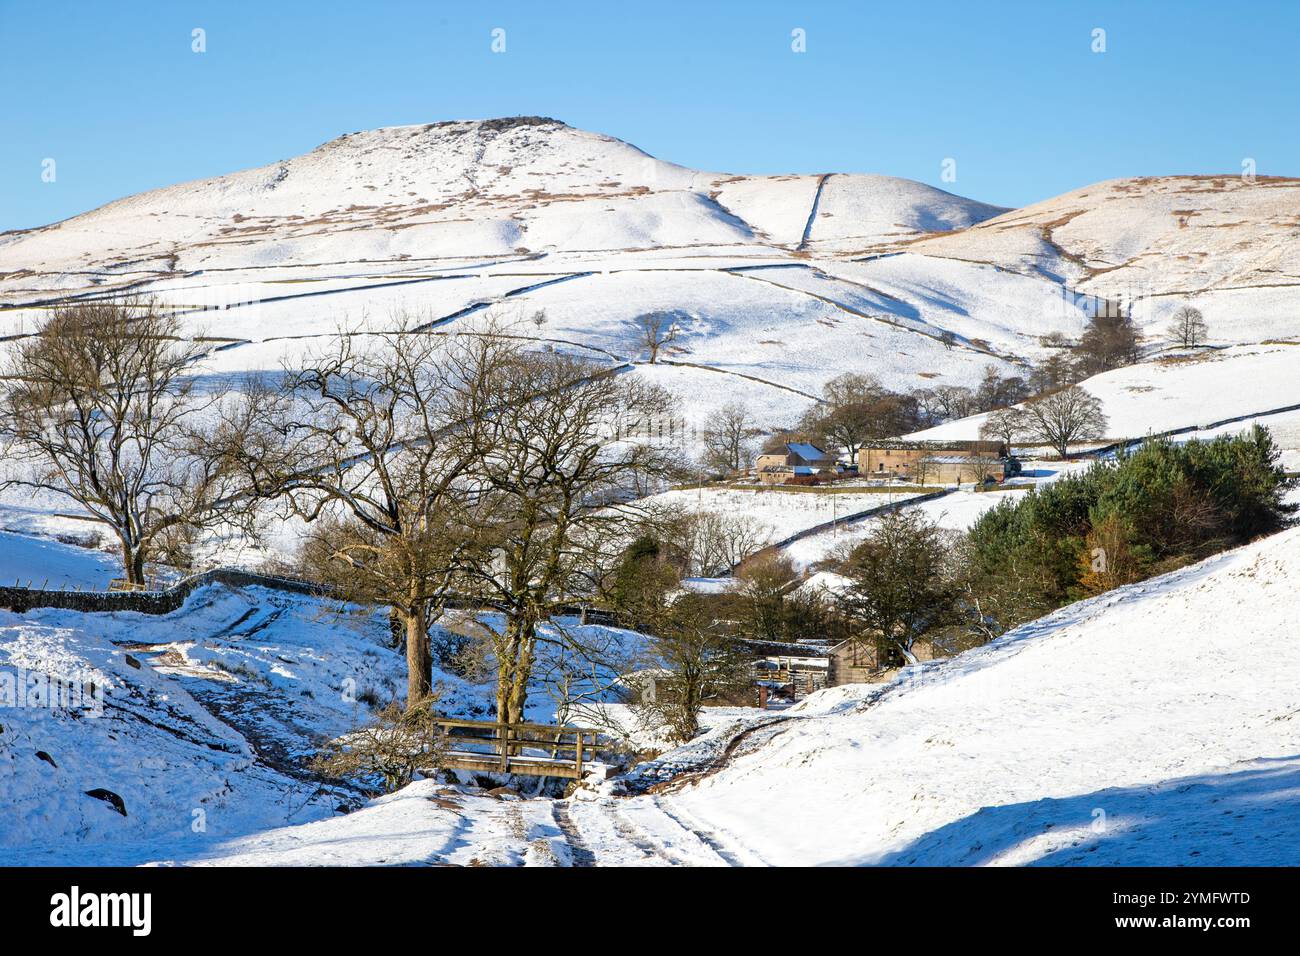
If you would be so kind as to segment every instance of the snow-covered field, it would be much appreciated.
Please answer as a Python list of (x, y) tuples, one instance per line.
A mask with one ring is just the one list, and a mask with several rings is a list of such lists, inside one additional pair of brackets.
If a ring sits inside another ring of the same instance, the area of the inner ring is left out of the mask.
[[(1087, 461), (1055, 462), (1027, 459), (1022, 462), (1022, 471), (1007, 489), (973, 490), (970, 486), (953, 488), (944, 496), (907, 504), (913, 495), (885, 496), (889, 503), (902, 502), (906, 509), (919, 511), (941, 528), (954, 531), (965, 531), (985, 512), (1009, 496), (1021, 493), (1018, 489), (1052, 482), (1063, 476), (1086, 469), (1092, 463)], [(877, 517), (868, 518), (806, 536), (785, 545), (781, 550), (793, 563), (797, 570), (805, 571), (845, 548), (850, 548), (866, 539), (878, 523)]]
[[(955, 530), (965, 530), (985, 511), (993, 507), (1006, 496), (1018, 493), (1013, 491), (955, 491), (940, 498), (925, 501), (907, 507), (923, 513), (941, 528)], [(845, 526), (805, 537), (786, 545), (781, 551), (794, 563), (796, 569), (803, 571), (847, 548), (851, 548), (866, 539), (879, 522), (874, 518), (868, 518)]]
[(763, 527), (769, 541), (778, 541), (804, 530), (865, 511), (915, 498), (919, 493), (893, 491), (856, 493), (843, 491), (830, 492), (709, 487), (665, 492), (644, 500), (649, 507), (679, 508), (691, 512), (713, 512), (747, 517)]
[(104, 590), (113, 578), (121, 575), (120, 560), (104, 552), (41, 537), (0, 531), (0, 585), (43, 586), (53, 590), (64, 589)]
[[(1153, 334), (1185, 298), (1205, 308), (1214, 345), (1249, 344), (1300, 335), (1294, 297), (1296, 244), (1285, 224), (1296, 183), (1261, 179), (1257, 186), (1195, 177), (1115, 181), (1009, 212), (906, 180), (874, 175), (741, 176), (695, 171), (650, 157), (631, 144), (552, 121), (519, 119), (397, 127), (350, 134), (271, 166), (131, 196), (58, 224), (0, 235), (0, 335), (31, 333), (51, 302), (70, 294), (140, 293), (184, 310), (188, 330), (228, 340), (200, 369), (215, 386), (234, 383), (247, 371), (272, 369), (329, 339), (339, 328), (386, 327), (403, 311), (441, 330), (463, 328), (488, 316), (520, 322), (521, 333), (659, 381), (681, 395), (688, 429), (727, 401), (743, 400), (766, 428), (790, 425), (829, 379), (845, 371), (868, 372), (894, 388), (975, 383), (987, 365), (1009, 374), (1048, 354), (1038, 340), (1049, 332), (1078, 335), (1090, 306), (1084, 293), (1120, 294), (1139, 280), (1154, 313), (1145, 323)], [(1194, 406), (1175, 396), (1114, 422), (1124, 429), (1193, 424), (1182, 411), (1218, 420), (1221, 403), (1250, 412), (1266, 406), (1265, 392), (1286, 387), (1286, 355), (1266, 366), (1240, 366), (1247, 389), (1191, 384)], [(678, 311), (680, 333), (657, 365), (649, 365), (633, 318), (653, 308)], [(1136, 379), (1117, 388), (1165, 385)]]

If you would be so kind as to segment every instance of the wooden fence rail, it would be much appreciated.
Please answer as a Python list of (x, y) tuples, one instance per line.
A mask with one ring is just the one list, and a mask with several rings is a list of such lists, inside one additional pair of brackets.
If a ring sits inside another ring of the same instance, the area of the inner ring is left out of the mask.
[(601, 747), (597, 729), (527, 723), (512, 724), (484, 721), (443, 719), (436, 722), (442, 736), (441, 766), (448, 769), (544, 776), (552, 776), (581, 779), (584, 765), (594, 759)]

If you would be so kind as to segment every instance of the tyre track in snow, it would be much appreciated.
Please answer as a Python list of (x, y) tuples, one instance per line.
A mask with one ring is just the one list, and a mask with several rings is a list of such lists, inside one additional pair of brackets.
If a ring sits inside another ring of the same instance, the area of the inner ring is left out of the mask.
[(632, 822), (622, 810), (618, 809), (613, 800), (600, 803), (607, 818), (619, 836), (648, 857), (657, 858), (672, 866), (690, 865), (690, 861), (653, 838), (645, 829)]
[[(642, 855), (636, 862), (675, 866), (708, 866), (731, 865), (728, 860), (691, 828), (686, 826), (654, 804), (638, 798), (605, 798), (588, 805), (608, 829), (607, 835), (615, 837), (633, 851)], [(655, 833), (652, 825), (634, 819), (633, 809), (652, 809), (659, 818), (670, 825), (672, 833)], [(626, 861), (615, 858), (606, 862), (612, 865), (622, 864)]]
[(552, 814), (554, 821), (570, 851), (570, 855), (573, 867), (593, 867), (597, 865), (594, 854), (574, 824), (569, 809), (567, 801), (557, 800), (552, 803)]
[(701, 823), (697, 817), (680, 807), (671, 810), (658, 796), (650, 796), (650, 800), (657, 809), (676, 823), (691, 833), (731, 867), (762, 866), (770, 865), (756, 853), (748, 848), (741, 848), (732, 840), (722, 838), (717, 831), (709, 828)]

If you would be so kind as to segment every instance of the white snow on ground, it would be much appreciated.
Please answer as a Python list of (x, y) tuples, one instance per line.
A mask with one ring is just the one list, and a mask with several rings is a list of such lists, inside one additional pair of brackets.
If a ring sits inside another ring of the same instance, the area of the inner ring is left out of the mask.
[(677, 507), (694, 512), (710, 512), (747, 516), (770, 530), (770, 540), (776, 541), (811, 527), (889, 504), (904, 501), (917, 496), (917, 492), (880, 491), (876, 492), (782, 490), (778, 488), (708, 488), (674, 490), (644, 499), (649, 506)]
[[(1140, 438), (1150, 433), (1208, 424), (1237, 416), (1246, 416), (1300, 403), (1300, 392), (1295, 385), (1300, 374), (1300, 345), (1274, 345), (1231, 348), (1192, 356), (1158, 360), (1103, 373), (1080, 382), (1080, 386), (1101, 400), (1108, 422), (1106, 438)], [(976, 415), (915, 433), (912, 437), (928, 439), (975, 439), (986, 416)]]
[(572, 854), (554, 818), (552, 801), (506, 795), (491, 796), (472, 788), (446, 786), (422, 779), (395, 793), (381, 797), (349, 815), (272, 830), (216, 844), (197, 856), (175, 861), (195, 865), (252, 866), (367, 866), (424, 865), (543, 866), (572, 865)]
[[(0, 691), (8, 684), (10, 694), (0, 696), (0, 862), (137, 862), (155, 857), (160, 846), (197, 847), (241, 833), (330, 815), (338, 801), (292, 773), (291, 760), (368, 717), (368, 707), (356, 698), (368, 689), (381, 693), (404, 682), (404, 661), (380, 643), (383, 622), (334, 619), (318, 603), (255, 589), (237, 591), (216, 586), (199, 592), (178, 612), (157, 617), (134, 613), (92, 614), (45, 609), (20, 615), (0, 610)], [(46, 677), (95, 685), (88, 707), (51, 707), (44, 696), (20, 693), (24, 677), (39, 689)], [(122, 798), (126, 817), (85, 791), (109, 790)]]
[[(778, 721), (752, 733), (718, 772), (655, 797), (603, 798), (575, 807), (575, 817), (602, 863), (684, 862), (609, 835), (599, 817), (642, 815), (685, 823), (701, 844), (741, 861), (775, 864), (1300, 864), (1300, 761), (1295, 757), (1300, 697), (1293, 675), (1300, 663), (1292, 598), (1300, 584), (1300, 529), (1294, 529), (1177, 572), (1068, 607), (1016, 630), (983, 649), (924, 666), (882, 689), (859, 684), (820, 693), (785, 715), (751, 719)], [(692, 851), (689, 863), (712, 863), (706, 852)]]
[[(179, 611), (162, 616), (39, 609), (21, 615), (0, 610), (0, 864), (118, 864), (206, 858), (240, 836), (334, 817), (336, 808), (361, 803), (356, 791), (328, 787), (322, 791), (302, 766), (323, 742), (370, 720), (373, 708), (405, 693), (405, 661), (387, 645), (387, 615), (340, 608), (336, 604), (261, 588), (208, 587), (197, 591)], [(491, 719), (492, 690), (437, 671), (440, 710), (454, 716)], [(619, 629), (562, 621), (585, 645), (636, 653), (639, 636)], [(551, 652), (542, 650), (530, 696), (529, 718), (553, 723), (557, 700), (546, 692)], [(238, 852), (268, 854), (282, 843), (240, 843)], [(120, 796), (125, 816), (106, 801), (86, 795), (96, 789)], [(379, 819), (401, 818), (405, 805), (379, 812)]]
[(1250, 182), (1233, 175), (1144, 177), (1098, 183), (1002, 215), (955, 234), (930, 237), (909, 246), (910, 250), (930, 256), (993, 264), (1002, 269), (1066, 279), (1073, 294), (1107, 296), (1124, 302), (1140, 299), (1134, 314), (1145, 333), (1160, 337), (1173, 311), (1187, 302), (1201, 309), (1210, 325), (1212, 343), (1252, 341), (1297, 334), (1300, 324), (1294, 305), (1300, 274), (1300, 245), (1296, 241), (1294, 217), (1300, 180), (1269, 177)]
[(104, 589), (113, 578), (121, 575), (119, 560), (103, 552), (47, 539), (8, 532), (0, 532), (0, 585), (29, 584), (35, 587), (45, 586), (51, 589)]
[[(966, 530), (987, 510), (993, 507), (1008, 496), (1021, 493), (1011, 490), (993, 491), (955, 491), (942, 497), (905, 506), (909, 510), (920, 511), (942, 528), (953, 530)], [(782, 553), (791, 559), (797, 570), (805, 570), (847, 548), (851, 548), (865, 540), (878, 525), (879, 518), (870, 517), (838, 528), (825, 531), (795, 541), (782, 548)]]
[[(344, 818), (333, 809), (354, 794), (321, 794), (294, 773), (295, 759), (365, 715), (342, 687), (386, 693), (401, 684), (402, 662), (385, 646), (382, 616), (340, 617), (318, 603), (255, 590), (205, 589), (173, 616), (0, 613), (0, 668), (91, 680), (104, 691), (102, 715), (46, 706), (0, 707), (0, 862), (581, 862), (577, 840), (600, 862), (725, 864), (867, 862), (1298, 862), (1294, 595), (1300, 567), (1295, 531), (1181, 572), (1073, 607), (893, 687), (826, 690), (788, 714), (737, 714), (661, 764), (688, 767), (697, 756), (719, 757), (739, 726), (780, 721), (747, 736), (720, 771), (680, 791), (620, 801), (605, 791), (566, 804), (503, 800), (422, 782)], [(1297, 336), (1296, 180), (1176, 177), (1113, 181), (1007, 213), (914, 183), (874, 176), (723, 176), (659, 162), (626, 143), (553, 123), (488, 122), (405, 127), (348, 135), (284, 163), (126, 198), (65, 222), (0, 238), (0, 336), (37, 329), (51, 297), (131, 288), (187, 310), (186, 329), (231, 340), (199, 366), (204, 387), (228, 388), (366, 322), (381, 328), (403, 309), (450, 330), (487, 315), (523, 320), (544, 346), (579, 352), (672, 388), (689, 434), (723, 403), (741, 399), (766, 428), (792, 424), (834, 374), (866, 371), (893, 388), (974, 383), (988, 364), (1007, 372), (1047, 355), (1039, 336), (1078, 333), (1086, 310), (1078, 295), (1147, 296), (1135, 317), (1153, 339), (1185, 301), (1204, 310), (1216, 350), (1193, 358), (1164, 357), (1089, 379), (1118, 438), (1199, 425), (1295, 403), (1300, 347), (1280, 341)], [(100, 552), (30, 537), (64, 535), (90, 544), (95, 528), (70, 516), (68, 503), (9, 489), (0, 505), (0, 577), (97, 587), (112, 570)], [(880, 496), (708, 491), (716, 509), (756, 515), (780, 538)], [(646, 364), (631, 319), (652, 307), (681, 310), (681, 335), (656, 365)], [(964, 527), (1003, 495), (957, 493), (924, 506), (946, 527)], [(791, 546), (806, 568), (867, 522)], [(1294, 414), (1267, 416), (1292, 468), (1300, 467)], [(470, 714), (487, 703), (480, 689), (446, 678), (448, 706)], [(926, 437), (976, 437), (979, 417), (935, 428)], [(84, 792), (98, 787), (121, 796), (127, 816)], [(1025, 480), (1050, 481), (1075, 466), (1041, 466)], [(530, 715), (544, 718), (549, 703), (535, 695)]]
[[(688, 427), (698, 428), (709, 411), (742, 398), (766, 428), (789, 425), (828, 379), (844, 371), (869, 372), (893, 388), (974, 383), (989, 364), (1008, 374), (1047, 354), (1038, 339), (1051, 331), (1077, 336), (1087, 314), (1080, 292), (1126, 290), (1138, 276), (1153, 305), (1152, 334), (1189, 295), (1207, 311), (1214, 345), (1256, 343), (1300, 333), (1293, 311), (1296, 247), (1288, 221), (1295, 181), (1261, 180), (1257, 187), (1193, 176), (1109, 182), (1010, 213), (917, 183), (875, 175), (740, 176), (692, 171), (648, 156), (631, 144), (552, 121), (517, 119), (387, 128), (342, 136), (309, 153), (261, 168), (131, 196), (58, 224), (0, 235), (0, 335), (29, 333), (42, 322), (52, 296), (132, 290), (185, 310), (186, 328), (230, 341), (203, 362), (202, 373), (222, 388), (324, 343), (342, 327), (389, 324), (402, 309), (451, 330), (489, 315), (522, 321), (527, 335), (670, 384), (683, 397)], [(632, 319), (646, 310), (679, 310), (681, 334), (655, 366), (647, 365)], [(1231, 401), (1227, 390), (1201, 392), (1203, 411), (1219, 397)], [(541, 309), (547, 318), (539, 327), (527, 322)]]
[[(717, 769), (646, 796), (618, 797), (607, 786), (559, 803), (420, 782), (344, 817), (332, 811), (348, 795), (318, 796), (282, 762), (321, 734), (354, 725), (358, 706), (339, 690), (348, 676), (371, 688), (401, 680), (401, 660), (382, 645), (383, 617), (334, 618), (313, 602), (252, 589), (208, 588), (176, 615), (0, 614), (0, 665), (92, 681), (106, 688), (102, 716), (40, 706), (0, 708), (0, 862), (262, 864), (439, 863), (680, 865), (1122, 863), (1300, 863), (1300, 762), (1294, 758), (1300, 693), (1291, 677), (1300, 663), (1292, 598), (1300, 584), (1300, 529), (1292, 530), (1173, 573), (1066, 608), (959, 658), (925, 664), (886, 686), (852, 685), (821, 692), (786, 712), (706, 711), (708, 734), (637, 772), (650, 780), (655, 766)], [(127, 817), (84, 792), (98, 787), (122, 796)], [(475, 695), (451, 680), (451, 698)]]

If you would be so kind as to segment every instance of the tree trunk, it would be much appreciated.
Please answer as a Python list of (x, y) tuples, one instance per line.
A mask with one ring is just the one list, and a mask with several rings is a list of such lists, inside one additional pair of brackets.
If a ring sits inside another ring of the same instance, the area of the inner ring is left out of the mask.
[(423, 608), (404, 612), (406, 632), (406, 655), (408, 671), (408, 683), (407, 704), (408, 708), (429, 695), (432, 689), (432, 660)]
[(498, 652), (497, 720), (506, 723), (518, 723), (523, 721), (534, 651), (536, 622), (529, 612), (511, 614), (507, 621), (505, 638)]
[(127, 582), (132, 585), (145, 585), (144, 565), (145, 564), (143, 550), (138, 546), (122, 541), (121, 549), (124, 571)]

